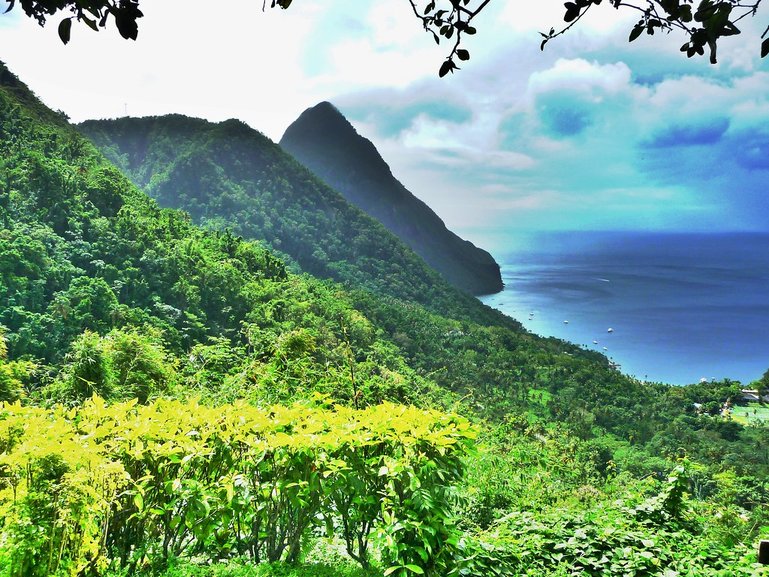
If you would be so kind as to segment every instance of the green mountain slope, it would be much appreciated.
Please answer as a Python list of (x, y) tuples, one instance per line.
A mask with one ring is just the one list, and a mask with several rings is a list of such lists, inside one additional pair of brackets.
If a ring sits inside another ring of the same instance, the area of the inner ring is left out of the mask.
[(348, 285), (421, 303), (440, 313), (473, 315), (498, 320), (499, 316), (476, 306), (471, 297), (461, 295), (410, 249), (380, 224), (344, 199), (262, 134), (235, 119), (217, 124), (181, 116), (86, 121), (77, 128), (85, 134), (136, 183), (163, 206), (183, 209), (191, 214), (194, 220), (206, 227), (220, 229), (228, 226), (236, 234), (265, 241), (297, 262), (303, 270), (314, 275), (344, 282)]
[[(51, 395), (55, 398), (88, 397), (90, 393), (152, 396), (152, 382), (162, 391), (175, 384), (195, 394), (220, 400), (242, 396), (276, 400), (303, 397), (311, 390), (324, 392), (337, 399), (367, 403), (375, 399), (430, 399), (435, 386), (412, 371), (394, 345), (378, 337), (372, 323), (353, 306), (352, 299), (339, 285), (289, 273), (282, 261), (266, 248), (226, 232), (206, 231), (192, 224), (189, 214), (159, 207), (124, 176), (60, 116), (45, 108), (13, 74), (0, 64), (0, 345), (0, 400)], [(124, 372), (137, 372), (138, 376), (129, 380)]]
[[(229, 275), (240, 274), (222, 251), (228, 239), (194, 229), (184, 213), (160, 210), (64, 121), (48, 122), (50, 114), (38, 114), (43, 105), (27, 106), (33, 97), (21, 83), (3, 67), (0, 109), (2, 130), (0, 172), (2, 179), (0, 217), (3, 221), (2, 238), (2, 308), (0, 322), (5, 326), (12, 356), (29, 355), (48, 360), (60, 359), (73, 337), (86, 329), (102, 331), (126, 322), (146, 322), (162, 326), (175, 346), (204, 339), (207, 335), (237, 332), (243, 313), (241, 295), (212, 276), (203, 282), (202, 275), (210, 276), (207, 266), (219, 261), (222, 282)], [(283, 278), (286, 274), (282, 264), (262, 248), (243, 245), (243, 250), (250, 251), (255, 273), (268, 278)], [(213, 305), (213, 300), (230, 302), (230, 311)], [(241, 243), (231, 240), (235, 251)]]
[(287, 128), (279, 144), (331, 186), (343, 194), (348, 200), (374, 217), (405, 242), (454, 285), (474, 294), (487, 294), (503, 290), (499, 266), (490, 254), (448, 230), (442, 220), (423, 202), (417, 198), (398, 181), (371, 141), (359, 135), (343, 115), (331, 103), (323, 102), (306, 110)]

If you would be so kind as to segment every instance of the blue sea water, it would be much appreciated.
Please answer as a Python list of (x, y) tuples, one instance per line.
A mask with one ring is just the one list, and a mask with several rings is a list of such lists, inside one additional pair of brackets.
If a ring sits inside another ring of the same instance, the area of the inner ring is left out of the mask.
[(480, 298), (483, 302), (521, 321), (527, 329), (538, 334), (558, 337), (603, 353), (621, 366), (623, 372), (644, 380), (683, 384), (709, 379), (729, 378), (746, 384), (760, 377), (769, 366), (769, 233), (734, 233), (702, 234), (574, 232), (541, 234), (518, 239), (496, 257), (501, 264), (505, 291)]

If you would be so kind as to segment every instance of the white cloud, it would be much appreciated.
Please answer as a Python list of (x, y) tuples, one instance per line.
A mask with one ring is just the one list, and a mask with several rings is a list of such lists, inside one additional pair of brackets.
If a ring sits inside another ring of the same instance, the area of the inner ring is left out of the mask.
[(15, 28), (0, 35), (0, 57), (50, 106), (63, 109), (76, 121), (97, 117), (112, 117), (124, 114), (126, 107), (132, 116), (175, 112), (206, 117), (213, 120), (240, 117), (274, 136), (311, 101), (303, 97), (304, 78), (299, 66), (303, 48), (302, 40), (312, 27), (318, 8), (310, 5), (301, 10), (269, 10), (262, 14), (260, 2), (220, 2), (212, 13), (210, 5), (199, 0), (165, 0), (141, 2), (145, 17), (140, 20), (139, 38), (136, 42), (122, 40), (113, 26), (96, 34), (82, 25), (74, 25), (70, 44), (63, 47), (56, 33), (56, 18), (43, 29), (26, 18)]
[(358, 22), (361, 29), (350, 37), (344, 30), (324, 30), (323, 38), (326, 45), (317, 48), (327, 52), (326, 68), (312, 78), (313, 90), (337, 94), (353, 90), (362, 90), (378, 87), (398, 88), (407, 86), (422, 79), (436, 76), (439, 65), (443, 58), (445, 48), (436, 46), (426, 34), (406, 4), (384, 0), (378, 0), (368, 3), (356, 3), (355, 13), (360, 14)]
[(559, 58), (551, 68), (532, 73), (529, 78), (529, 90), (534, 94), (547, 91), (560, 90), (584, 91), (593, 93), (597, 91), (612, 94), (627, 87), (631, 78), (631, 71), (625, 63), (621, 62), (602, 64), (581, 59), (571, 59)]

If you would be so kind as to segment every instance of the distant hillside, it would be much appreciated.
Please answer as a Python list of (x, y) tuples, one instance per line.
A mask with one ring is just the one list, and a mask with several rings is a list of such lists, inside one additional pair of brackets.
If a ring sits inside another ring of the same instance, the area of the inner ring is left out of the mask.
[(371, 141), (361, 136), (340, 112), (330, 103), (323, 102), (305, 111), (288, 127), (279, 144), (354, 204), (378, 220), (404, 241), (455, 286), (474, 294), (487, 294), (500, 291), (503, 287), (499, 267), (490, 254), (448, 230), (442, 220), (422, 201), (417, 198), (398, 181)]
[(236, 120), (215, 123), (178, 115), (159, 117), (88, 121), (77, 127), (138, 185), (163, 206), (184, 209), (201, 225), (217, 229), (229, 228), (236, 234), (265, 241), (297, 262), (303, 270), (314, 275), (344, 282), (351, 286), (421, 303), (435, 311), (480, 320), (485, 316), (497, 323), (503, 316), (478, 306), (476, 299), (458, 292), (405, 244), (373, 218), (351, 204), (282, 149), (259, 132)]

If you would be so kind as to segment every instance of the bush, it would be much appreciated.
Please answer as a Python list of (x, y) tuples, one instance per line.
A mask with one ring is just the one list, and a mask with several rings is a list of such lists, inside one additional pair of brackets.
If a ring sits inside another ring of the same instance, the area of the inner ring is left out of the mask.
[(312, 530), (341, 534), (351, 557), (367, 567), (369, 537), (377, 538), (391, 568), (413, 567), (441, 576), (453, 561), (453, 545), (457, 536), (450, 510), (452, 488), (463, 472), (462, 460), (475, 434), (466, 419), (436, 412), (388, 404), (357, 410), (343, 407), (325, 408), (307, 404), (259, 409), (242, 402), (214, 407), (189, 402), (158, 400), (143, 406), (134, 401), (109, 405), (95, 396), (79, 408), (46, 410), (5, 404), (0, 412), (0, 439), (8, 439), (0, 454), (0, 467), (7, 479), (0, 492), (0, 510), (5, 521), (0, 530), (0, 566), (9, 567), (1, 577), (65, 574), (75, 575), (92, 566), (141, 567), (144, 563), (196, 556), (211, 559), (246, 557), (254, 562), (297, 562)]

